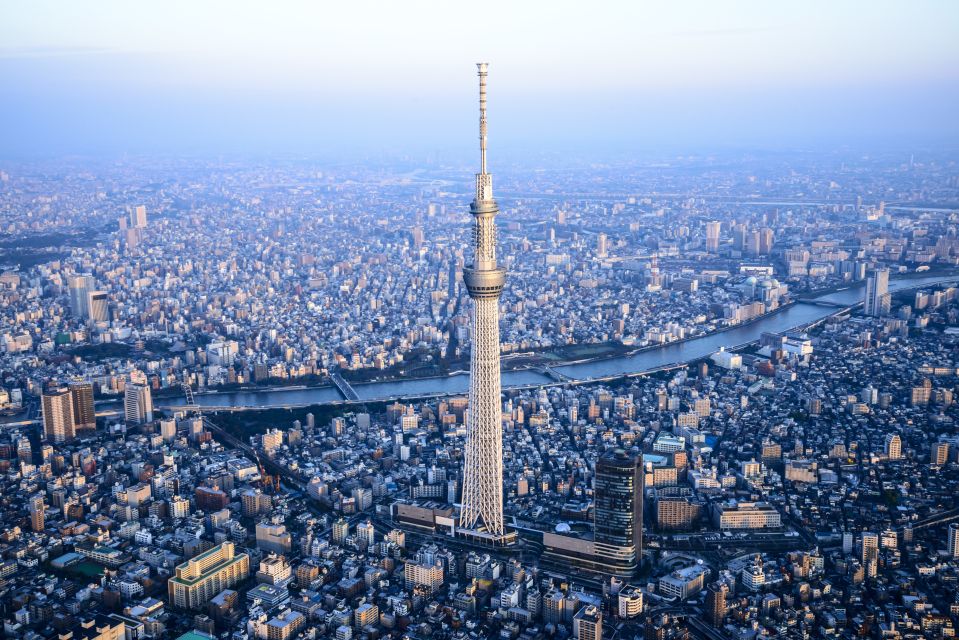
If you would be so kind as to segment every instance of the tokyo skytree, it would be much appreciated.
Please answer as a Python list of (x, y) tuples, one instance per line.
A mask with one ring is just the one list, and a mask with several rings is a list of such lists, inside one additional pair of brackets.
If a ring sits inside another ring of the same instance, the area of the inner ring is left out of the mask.
[(486, 97), (487, 63), (478, 63), (480, 116), (479, 133), (481, 157), (480, 171), (476, 176), (476, 191), (470, 209), (473, 220), (473, 263), (463, 268), (464, 283), (473, 302), (471, 319), (472, 335), (469, 396), (463, 492), (459, 526), (497, 536), (505, 535), (503, 512), (503, 463), (500, 353), (498, 304), (505, 281), (505, 269), (497, 266), (495, 216), (500, 212), (492, 191), (492, 177), (487, 171), (486, 156), (487, 142)]

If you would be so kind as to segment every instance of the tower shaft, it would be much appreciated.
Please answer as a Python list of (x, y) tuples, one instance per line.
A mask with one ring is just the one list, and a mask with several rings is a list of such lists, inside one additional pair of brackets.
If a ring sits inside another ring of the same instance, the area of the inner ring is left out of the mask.
[(476, 176), (476, 193), (470, 209), (473, 220), (473, 263), (464, 268), (464, 282), (473, 301), (471, 318), (472, 336), (468, 416), (463, 491), (460, 526), (469, 529), (483, 528), (492, 535), (502, 535), (505, 531), (503, 516), (503, 472), (502, 423), (498, 302), (505, 282), (505, 269), (497, 267), (495, 216), (500, 212), (492, 194), (492, 176), (487, 173), (486, 157), (487, 141), (486, 98), (487, 65), (481, 62), (478, 66), (480, 94), (480, 130), (481, 170)]

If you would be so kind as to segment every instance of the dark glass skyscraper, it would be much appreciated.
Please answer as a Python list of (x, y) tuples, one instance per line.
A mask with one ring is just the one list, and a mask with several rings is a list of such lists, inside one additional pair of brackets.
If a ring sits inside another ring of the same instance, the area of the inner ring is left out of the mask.
[(642, 548), (643, 498), (643, 475), (641, 454), (627, 452), (622, 449), (616, 449), (604, 454), (596, 463), (594, 473), (594, 543), (596, 556), (605, 560), (609, 565), (633, 570), (640, 564)]

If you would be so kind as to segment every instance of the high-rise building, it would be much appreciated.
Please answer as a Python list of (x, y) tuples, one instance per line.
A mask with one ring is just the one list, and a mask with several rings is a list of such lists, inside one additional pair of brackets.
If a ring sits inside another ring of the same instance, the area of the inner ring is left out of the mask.
[(257, 517), (262, 514), (269, 514), (272, 509), (272, 499), (270, 495), (265, 494), (259, 489), (247, 489), (241, 493), (241, 511), (244, 516), (249, 517)]
[(713, 626), (720, 627), (727, 613), (727, 597), (729, 593), (729, 586), (724, 582), (717, 581), (708, 585), (705, 603), (705, 613), (707, 618)]
[(95, 288), (95, 281), (92, 275), (76, 275), (68, 277), (68, 289), (70, 301), (71, 314), (75, 317), (80, 318), (84, 318), (88, 317), (88, 293)]
[(419, 561), (410, 560), (405, 563), (404, 567), (405, 587), (408, 589), (419, 587), (431, 594), (440, 588), (444, 582), (444, 570), (442, 562), (438, 559), (433, 562)]
[(94, 322), (105, 322), (109, 320), (109, 309), (108, 296), (105, 291), (87, 291), (87, 317)]
[(147, 225), (147, 220), (146, 207), (143, 205), (136, 205), (130, 211), (130, 226), (136, 228), (145, 228)]
[(153, 420), (153, 408), (151, 391), (148, 385), (129, 382), (125, 386), (124, 405), (125, 420), (130, 423), (139, 424), (150, 422)]
[(43, 495), (41, 492), (30, 497), (28, 503), (28, 510), (30, 515), (31, 527), (32, 531), (37, 532), (42, 532), (45, 527), (45, 510), (46, 508)]
[(375, 529), (371, 521), (365, 521), (367, 522), (358, 524), (356, 528), (356, 542), (358, 547), (362, 550), (368, 549), (375, 542)]
[(600, 232), (597, 237), (597, 257), (606, 257), (608, 254), (608, 238), (606, 233)]
[(940, 441), (933, 445), (933, 448), (931, 457), (931, 461), (934, 465), (941, 466), (946, 464), (949, 459), (950, 447), (948, 442), (944, 441)]
[(873, 532), (864, 532), (861, 537), (861, 561), (865, 570), (866, 576), (871, 578), (877, 576), (878, 566), (879, 544), (879, 535)]
[(343, 544), (349, 535), (349, 530), (350, 526), (349, 522), (343, 518), (340, 518), (333, 522), (332, 529), (332, 539), (335, 544)]
[(72, 398), (68, 389), (59, 389), (42, 395), (41, 400), (43, 419), (44, 433), (47, 440), (56, 443), (64, 442), (75, 437), (75, 427)]
[(620, 448), (603, 455), (596, 463), (594, 473), (594, 554), (615, 570), (634, 571), (641, 560), (643, 511), (643, 468), (641, 455), (628, 453)]
[(872, 271), (866, 282), (864, 298), (864, 313), (869, 316), (882, 316), (889, 313), (891, 302), (891, 296), (888, 291), (889, 281), (889, 269), (877, 269)]
[(902, 442), (900, 436), (897, 434), (887, 434), (885, 441), (885, 451), (889, 460), (897, 460), (901, 458), (901, 452)]
[(170, 604), (178, 608), (191, 609), (199, 608), (220, 592), (246, 579), (249, 575), (249, 556), (245, 553), (236, 554), (234, 544), (227, 541), (204, 552), (176, 567), (176, 575), (168, 580), (168, 592)]
[(411, 236), (412, 242), (414, 249), (419, 250), (423, 246), (424, 242), (424, 231), (421, 226), (417, 225), (411, 229)]
[(573, 617), (573, 638), (576, 640), (602, 640), (602, 614), (598, 607), (591, 605), (586, 605), (579, 610)]
[(959, 558), (959, 523), (950, 523), (948, 530), (947, 549), (948, 555), (953, 558)]
[(710, 253), (717, 253), (719, 248), (721, 224), (719, 221), (710, 221), (706, 223), (706, 251)]
[(69, 389), (71, 397), (75, 429), (76, 432), (92, 430), (96, 429), (96, 419), (92, 384), (87, 382), (77, 382), (69, 385)]
[(771, 253), (774, 245), (774, 233), (772, 229), (764, 226), (759, 232), (759, 253), (763, 255), (767, 255)]
[(137, 247), (141, 240), (142, 230), (132, 225), (130, 220), (130, 216), (124, 216), (119, 219), (119, 235), (123, 243), (127, 249), (132, 250)]
[(503, 516), (503, 469), (499, 323), (498, 303), (504, 286), (506, 270), (497, 266), (495, 216), (500, 212), (493, 196), (492, 177), (487, 171), (486, 156), (487, 143), (486, 94), (487, 63), (478, 65), (480, 109), (480, 171), (476, 176), (476, 191), (470, 210), (473, 220), (474, 255), (472, 264), (463, 268), (464, 283), (473, 302), (471, 323), (472, 335), (467, 433), (465, 451), (463, 493), (459, 524), (461, 528), (483, 533), (494, 538), (501, 538), (506, 534)]
[(175, 519), (184, 518), (190, 515), (190, 501), (184, 497), (178, 496), (174, 496), (169, 501), (170, 516)]

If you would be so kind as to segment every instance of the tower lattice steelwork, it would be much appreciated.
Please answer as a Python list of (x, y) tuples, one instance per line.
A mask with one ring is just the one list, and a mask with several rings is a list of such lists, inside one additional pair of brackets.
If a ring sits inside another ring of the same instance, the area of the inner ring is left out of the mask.
[(486, 98), (487, 63), (478, 63), (479, 82), (481, 171), (476, 175), (476, 193), (472, 203), (474, 256), (472, 265), (464, 266), (464, 283), (473, 302), (472, 317), (472, 338), (468, 416), (462, 505), (459, 524), (462, 528), (485, 531), (495, 536), (502, 536), (505, 532), (503, 516), (503, 490), (502, 423), (498, 302), (505, 282), (505, 269), (497, 266), (495, 216), (500, 212), (492, 194), (492, 177), (487, 171), (486, 159), (487, 139)]

